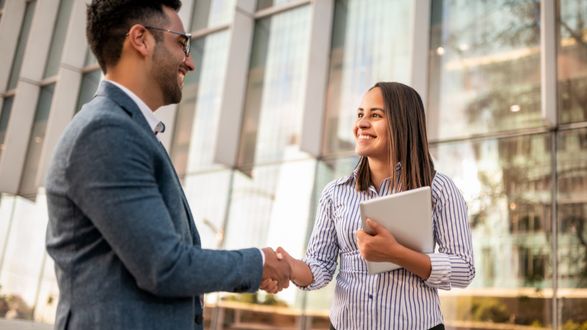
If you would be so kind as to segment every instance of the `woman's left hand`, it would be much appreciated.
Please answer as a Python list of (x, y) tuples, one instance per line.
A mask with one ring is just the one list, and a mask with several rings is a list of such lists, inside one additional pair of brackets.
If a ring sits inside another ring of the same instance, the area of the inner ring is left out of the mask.
[(378, 262), (383, 261), (387, 261), (394, 262), (394, 258), (397, 254), (397, 250), (402, 247), (388, 230), (374, 220), (367, 218), (366, 223), (372, 230), (373, 234), (370, 234), (361, 229), (356, 232), (356, 239), (359, 250), (363, 258), (369, 261), (374, 261)]

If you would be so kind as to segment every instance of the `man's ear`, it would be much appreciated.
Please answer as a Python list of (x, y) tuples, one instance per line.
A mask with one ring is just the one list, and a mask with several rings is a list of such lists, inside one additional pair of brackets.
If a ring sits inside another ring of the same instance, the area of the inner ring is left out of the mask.
[(147, 56), (151, 50), (154, 46), (153, 36), (147, 33), (147, 29), (143, 26), (139, 24), (134, 24), (129, 30), (126, 37), (129, 47), (133, 49), (144, 56)]

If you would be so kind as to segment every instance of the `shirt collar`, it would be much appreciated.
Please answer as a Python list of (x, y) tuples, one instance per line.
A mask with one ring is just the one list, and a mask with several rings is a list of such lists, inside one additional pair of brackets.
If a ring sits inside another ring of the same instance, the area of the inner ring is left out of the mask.
[[(356, 167), (353, 171), (351, 175), (342, 177), (340, 178), (336, 181), (336, 185), (340, 185), (345, 184), (352, 180), (356, 180), (354, 181), (356, 182), (358, 174), (358, 167)], [(401, 171), (402, 166), (400, 162), (398, 162), (395, 166), (396, 175), (400, 176), (399, 175)], [(389, 178), (385, 179), (389, 181)]]
[(135, 94), (130, 90), (124, 86), (114, 81), (105, 79), (105, 80), (121, 89), (124, 92), (134, 101), (140, 110), (149, 125), (151, 129), (155, 134), (163, 132), (165, 127), (164, 123), (157, 118), (152, 110)]

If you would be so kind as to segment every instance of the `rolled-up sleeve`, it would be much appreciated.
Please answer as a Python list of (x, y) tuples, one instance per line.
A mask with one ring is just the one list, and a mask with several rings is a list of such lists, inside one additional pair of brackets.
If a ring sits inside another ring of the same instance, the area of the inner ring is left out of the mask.
[(438, 182), (438, 187), (433, 187), (433, 191), (435, 203), (433, 216), (434, 224), (434, 235), (438, 248), (436, 253), (428, 254), (431, 262), (431, 273), (426, 282), (428, 286), (440, 289), (449, 290), (453, 287), (463, 288), (468, 286), (474, 278), (475, 274), (472, 240), (467, 214), (467, 208), (464, 198), (454, 183), (448, 177), (442, 176)]
[(312, 290), (319, 289), (327, 285), (333, 278), (336, 268), (339, 249), (336, 232), (335, 223), (333, 217), (333, 205), (332, 198), (333, 182), (324, 188), (319, 203), (315, 226), (313, 230), (305, 257), (302, 259), (309, 267), (313, 275), (313, 281), (309, 286), (299, 288), (303, 290)]

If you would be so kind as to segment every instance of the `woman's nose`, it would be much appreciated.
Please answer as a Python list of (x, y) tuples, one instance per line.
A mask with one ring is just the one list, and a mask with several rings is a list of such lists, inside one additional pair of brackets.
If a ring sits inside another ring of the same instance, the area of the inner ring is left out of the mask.
[(362, 128), (364, 127), (368, 127), (370, 126), (370, 122), (369, 121), (366, 117), (363, 117), (358, 120), (357, 126)]

